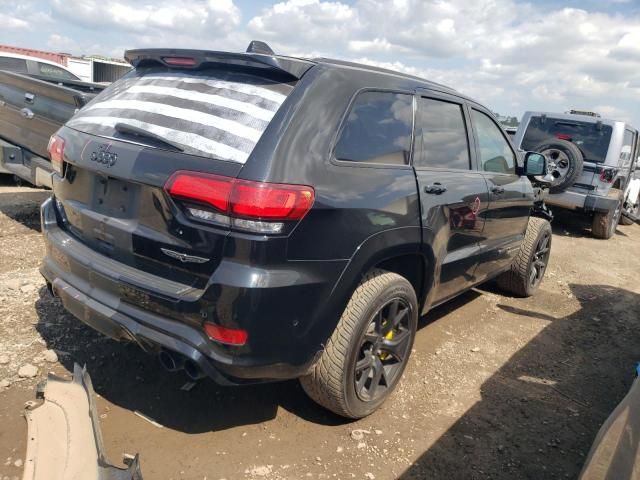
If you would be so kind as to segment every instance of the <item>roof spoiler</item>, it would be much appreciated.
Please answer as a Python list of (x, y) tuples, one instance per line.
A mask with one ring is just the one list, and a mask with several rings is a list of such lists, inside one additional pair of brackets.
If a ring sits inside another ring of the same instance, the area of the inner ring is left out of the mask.
[(125, 51), (125, 58), (134, 68), (142, 64), (151, 63), (160, 64), (172, 68), (195, 70), (203, 68), (208, 64), (224, 64), (255, 68), (284, 73), (298, 80), (316, 63), (306, 60), (275, 55), (271, 49), (266, 43), (258, 41), (252, 41), (247, 49), (247, 53), (239, 53), (186, 49), (138, 49)]

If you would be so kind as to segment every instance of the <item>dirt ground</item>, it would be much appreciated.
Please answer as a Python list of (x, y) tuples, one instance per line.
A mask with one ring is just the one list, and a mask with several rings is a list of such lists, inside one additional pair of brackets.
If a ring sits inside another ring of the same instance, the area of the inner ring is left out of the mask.
[[(37, 270), (44, 248), (39, 232), (38, 204), (48, 196), (46, 191), (14, 186), (7, 180), (0, 180), (0, 461), (0, 479), (21, 478), (26, 441), (26, 423), (22, 415), (25, 402), (34, 398), (34, 386), (51, 371), (68, 377), (74, 362), (86, 364), (94, 382), (104, 439), (111, 463), (120, 464), (123, 453), (140, 453), (144, 479), (404, 479), (529, 479), (576, 478), (599, 426), (626, 393), (632, 381), (635, 362), (640, 360), (640, 226), (620, 227), (612, 241), (591, 239), (586, 223), (567, 214), (556, 218), (550, 268), (537, 296), (524, 300), (504, 296), (492, 285), (473, 290), (423, 317), (410, 364), (397, 392), (372, 417), (350, 423), (321, 409), (305, 397), (297, 382), (224, 389), (204, 380), (189, 391), (180, 390), (187, 380), (183, 375), (164, 372), (155, 358), (144, 355), (136, 346), (116, 343), (97, 334), (63, 311), (58, 301), (50, 297)], [(39, 370), (35, 378), (19, 378), (17, 371), (28, 363)], [(133, 412), (140, 412), (161, 426), (150, 423)]]

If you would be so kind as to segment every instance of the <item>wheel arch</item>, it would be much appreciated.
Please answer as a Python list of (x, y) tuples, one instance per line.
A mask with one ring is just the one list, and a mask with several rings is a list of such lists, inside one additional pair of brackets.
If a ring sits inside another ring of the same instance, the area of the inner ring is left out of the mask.
[(434, 277), (434, 265), (433, 256), (429, 248), (423, 248), (421, 226), (391, 229), (380, 232), (370, 237), (358, 246), (333, 288), (326, 303), (326, 307), (319, 312), (319, 317), (312, 322), (314, 331), (311, 336), (324, 345), (333, 332), (353, 293), (367, 273), (374, 269), (378, 268), (394, 272), (405, 277), (415, 287), (420, 311), (428, 300)]

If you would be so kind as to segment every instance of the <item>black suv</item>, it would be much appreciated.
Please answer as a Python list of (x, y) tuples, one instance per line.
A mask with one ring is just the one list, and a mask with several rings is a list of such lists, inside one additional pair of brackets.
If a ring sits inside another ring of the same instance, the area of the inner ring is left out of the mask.
[(42, 224), (47, 249), (41, 270), (51, 290), (75, 317), (114, 339), (137, 342), (144, 350), (156, 353), (168, 370), (184, 370), (192, 379), (207, 376), (226, 386), (299, 377), (311, 398), (340, 415), (357, 418), (373, 412), (396, 387), (411, 352), (420, 313), (498, 275), (499, 283), (517, 295), (530, 295), (541, 282), (549, 255), (551, 232), (545, 209), (527, 175), (541, 175), (546, 167), (544, 157), (532, 152), (520, 158), (489, 110), (449, 88), (411, 76), (367, 66), (326, 59), (299, 59), (273, 55), (264, 45), (252, 44), (246, 53), (163, 49), (127, 51), (125, 56), (135, 69), (95, 98), (52, 137), (48, 150), (55, 169), (53, 196), (42, 205)]

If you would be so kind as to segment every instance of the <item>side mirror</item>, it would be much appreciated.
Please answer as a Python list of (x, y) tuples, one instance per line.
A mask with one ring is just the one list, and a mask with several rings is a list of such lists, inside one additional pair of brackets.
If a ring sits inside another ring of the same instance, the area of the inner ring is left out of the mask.
[(524, 159), (524, 172), (526, 176), (541, 176), (546, 175), (547, 171), (547, 160), (545, 156), (539, 153), (535, 152), (526, 152)]

